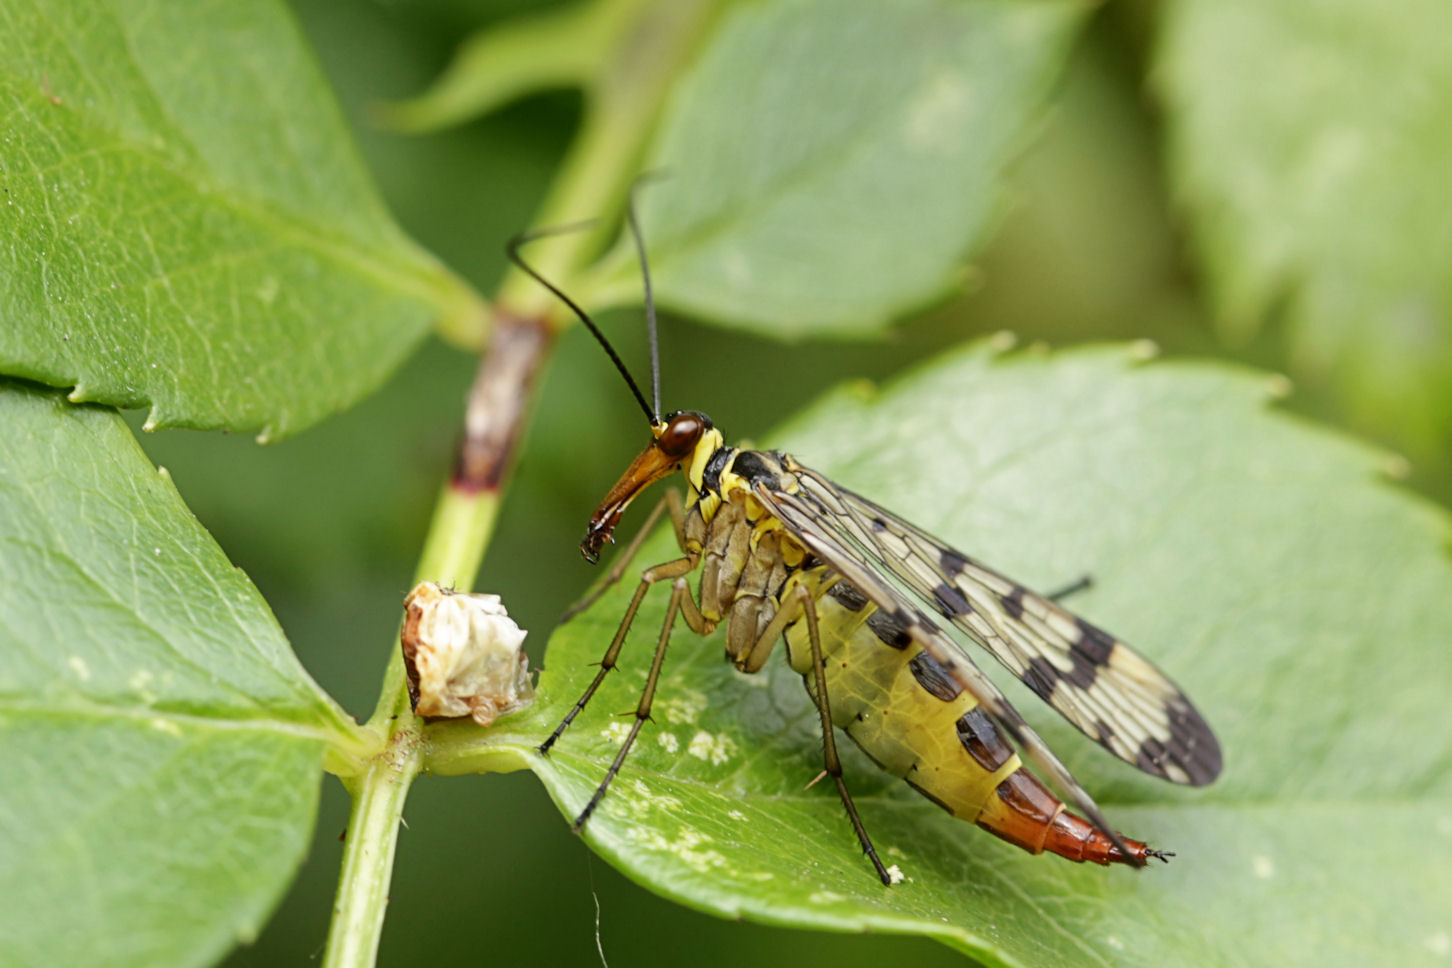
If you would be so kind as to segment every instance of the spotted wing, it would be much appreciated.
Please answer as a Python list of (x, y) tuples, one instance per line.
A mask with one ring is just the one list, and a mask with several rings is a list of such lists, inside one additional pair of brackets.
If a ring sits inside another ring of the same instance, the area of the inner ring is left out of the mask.
[(788, 491), (769, 487), (758, 481), (753, 493), (804, 547), (858, 590), (926, 652), (958, 686), (976, 699), (981, 709), (1007, 734), (1083, 817), (1108, 836), (1125, 857), (1135, 856), (1107, 821), (1096, 803), (993, 683), (946, 633), (857, 549), (842, 530), (809, 493)]
[(1212, 781), (1221, 770), (1221, 752), (1212, 731), (1184, 694), (1150, 662), (1106, 632), (957, 551), (867, 499), (838, 486), (810, 469), (795, 465), (801, 502), (850, 546), (855, 546), (920, 597), (923, 601), (993, 655), (1072, 724), (1120, 758), (1153, 775), (1198, 787)]

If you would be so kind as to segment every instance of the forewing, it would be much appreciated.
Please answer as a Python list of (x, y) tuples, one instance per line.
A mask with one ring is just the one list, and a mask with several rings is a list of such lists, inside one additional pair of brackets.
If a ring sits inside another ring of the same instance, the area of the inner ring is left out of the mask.
[(869, 500), (840, 487), (812, 470), (794, 466), (802, 491), (799, 498), (841, 534), (840, 538), (863, 552), (989, 652), (1077, 728), (1117, 756), (1148, 773), (1176, 782), (1199, 786), (1211, 782), (1221, 770), (1221, 749), (1207, 724), (1183, 693), (1153, 664), (1113, 636), (963, 554)]
[(802, 545), (870, 600), (880, 612), (895, 621), (965, 691), (974, 697), (988, 716), (1009, 736), (1083, 817), (1107, 835), (1125, 857), (1135, 857), (1107, 821), (1096, 803), (1006, 698), (961, 649), (916, 604), (886, 579), (845, 539), (840, 527), (805, 492), (791, 493), (757, 484), (755, 493), (766, 509), (776, 516)]

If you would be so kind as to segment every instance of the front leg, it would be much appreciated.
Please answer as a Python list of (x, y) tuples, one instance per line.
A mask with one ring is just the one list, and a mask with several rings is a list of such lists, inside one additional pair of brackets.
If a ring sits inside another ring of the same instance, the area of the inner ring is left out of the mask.
[[(608, 673), (615, 668), (618, 656), (644, 596), (655, 583), (665, 580), (685, 581), (683, 577), (698, 566), (700, 556), (698, 552), (646, 569), (613, 639), (601, 660), (595, 677), (575, 704), (550, 735), (537, 749), (542, 754), (548, 753), (554, 744), (588, 703), (600, 686)], [(686, 614), (688, 623), (694, 628), (697, 622), (704, 620), (688, 592), (685, 597), (691, 604)], [(678, 607), (673, 600), (672, 619)]]
[(684, 502), (679, 492), (672, 488), (667, 490), (650, 513), (632, 540), (622, 551), (603, 580), (583, 597), (564, 612), (558, 620), (561, 624), (588, 609), (607, 591), (620, 580), (641, 546), (657, 524), (662, 513), (668, 510), (670, 514), (674, 533), (678, 546), (683, 553), (687, 552), (684, 533), (685, 521)]
[[(709, 632), (716, 624), (704, 619), (691, 595), (688, 581), (683, 576), (675, 578), (670, 602), (644, 688), (634, 713), (634, 722), (605, 776), (592, 796), (573, 823), (573, 831), (579, 832), (602, 800), (610, 784), (617, 775), (645, 722), (649, 720), (654, 697), (673, 626), (677, 615), (684, 617), (691, 628), (699, 634)], [(603, 671), (596, 679), (596, 684), (603, 676)]]

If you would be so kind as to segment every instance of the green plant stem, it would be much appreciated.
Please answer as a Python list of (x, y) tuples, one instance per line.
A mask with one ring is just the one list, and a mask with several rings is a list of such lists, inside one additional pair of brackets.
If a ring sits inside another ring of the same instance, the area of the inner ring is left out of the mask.
[[(587, 112), (578, 137), (564, 161), (554, 188), (540, 210), (535, 224), (548, 227), (597, 217), (601, 222), (592, 230), (558, 236), (531, 249), (531, 264), (546, 278), (567, 287), (595, 253), (612, 224), (607, 216), (618, 210), (638, 172), (645, 145), (680, 67), (695, 49), (717, 11), (717, 0), (658, 0), (644, 9), (635, 29), (628, 29), (614, 59), (587, 95)], [(543, 287), (523, 273), (513, 269), (501, 282), (497, 303), (517, 315), (568, 323), (571, 317)]]
[[(503, 491), (511, 474), (521, 428), (527, 423), (534, 381), (559, 325), (566, 320), (544, 289), (516, 270), (504, 278), (495, 302), (495, 331), (470, 398), (459, 467), (444, 489), (427, 536), (416, 575), (464, 589), (471, 588), (494, 528)], [(641, 18), (640, 30), (627, 31), (613, 62), (590, 93), (587, 119), (541, 211), (540, 224), (588, 214), (601, 215), (616, 211), (636, 173), (641, 152), (673, 77), (711, 18), (713, 0), (658, 0)], [(412, 712), (400, 650), (393, 646), (379, 701), (368, 726), (386, 737), (384, 751), (347, 785), (354, 800), (345, 852), (323, 968), (366, 968), (375, 962), (386, 907), (399, 826), (408, 790), (424, 764), (424, 723)], [(602, 229), (561, 238), (544, 248), (535, 264), (547, 277), (567, 286), (598, 249)], [(517, 757), (504, 757), (500, 764), (505, 770), (522, 766)]]
[(324, 966), (366, 966), (374, 964), (387, 903), (400, 817), (411, 783), (421, 767), (422, 753), (418, 742), (419, 722), (394, 732), (388, 748), (349, 788), (353, 798), (341, 875), (323, 961)]
[[(371, 762), (368, 769), (347, 783), (352, 802), (345, 853), (323, 964), (326, 968), (363, 968), (374, 964), (385, 914), (400, 821), (409, 788), (423, 763), (423, 721), (412, 713), (400, 650), (394, 647), (386, 672), (378, 706), (369, 726), (387, 735), (385, 750)], [(447, 484), (435, 511), (417, 571), (419, 577), (434, 577), (462, 588), (471, 587), (498, 515), (499, 491), (465, 492)]]

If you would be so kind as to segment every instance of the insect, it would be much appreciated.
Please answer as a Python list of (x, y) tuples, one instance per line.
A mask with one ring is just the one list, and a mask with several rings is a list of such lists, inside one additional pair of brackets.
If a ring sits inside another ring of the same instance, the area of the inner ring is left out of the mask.
[[(579, 831), (603, 799), (650, 714), (662, 663), (677, 619), (701, 636), (725, 622), (727, 658), (745, 674), (760, 671), (779, 639), (820, 714), (826, 775), (832, 778), (860, 845), (884, 885), (892, 882), (851, 799), (836, 747), (835, 730), (842, 729), (884, 770), (903, 779), (940, 807), (1034, 854), (1048, 851), (1075, 861), (1138, 866), (1173, 855), (1120, 835), (1045, 743), (943, 627), (945, 622), (989, 653), (1089, 738), (1145, 772), (1179, 784), (1206, 785), (1221, 772), (1221, 752), (1211, 729), (1182, 692), (1150, 662), (1107, 633), (801, 463), (785, 452), (732, 448), (706, 415), (685, 409), (661, 416), (655, 318), (645, 247), (632, 206), (627, 215), (643, 271), (652, 362), (653, 407), (588, 313), (519, 258), (521, 244), (575, 225), (518, 236), (508, 246), (511, 260), (557, 296), (581, 319), (612, 359), (648, 419), (652, 439), (598, 506), (580, 549), (594, 563), (631, 503), (650, 485), (679, 471), (685, 477), (686, 495), (670, 489), (641, 529), (641, 538), (668, 511), (682, 555), (646, 569), (591, 684), (538, 750), (547, 754), (590, 700), (616, 663), (643, 598), (658, 583), (670, 586), (669, 606), (632, 726), (607, 773), (573, 824)], [(1022, 763), (1021, 750), (1079, 812), (1074, 814)], [(619, 579), (641, 539), (637, 537), (604, 584)], [(700, 572), (694, 597), (688, 576)]]

